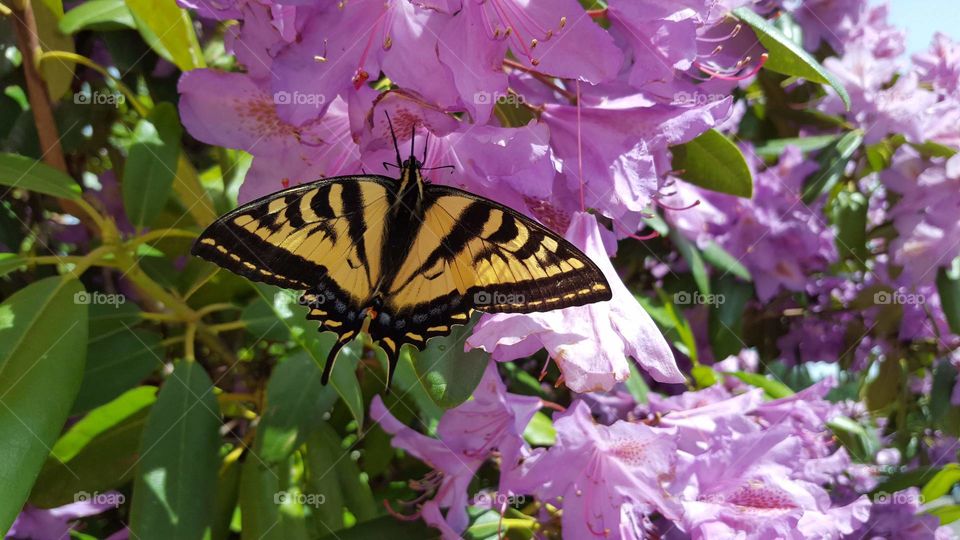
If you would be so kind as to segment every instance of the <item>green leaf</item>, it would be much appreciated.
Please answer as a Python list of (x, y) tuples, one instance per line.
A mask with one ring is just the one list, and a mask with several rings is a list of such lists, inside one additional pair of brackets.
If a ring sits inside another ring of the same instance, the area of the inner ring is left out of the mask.
[(240, 490), (239, 497), (242, 525), (241, 538), (245, 540), (307, 540), (308, 534), (303, 505), (300, 501), (315, 503), (320, 501), (313, 493), (302, 493), (290, 483), (290, 465), (287, 461), (281, 466), (269, 467), (254, 452), (250, 452), (241, 468)]
[(794, 395), (793, 390), (781, 382), (768, 377), (761, 374), (738, 371), (736, 372), (727, 372), (726, 374), (734, 377), (751, 386), (763, 389), (768, 397), (778, 399)]
[[(299, 304), (291, 293), (274, 287), (255, 285), (254, 289), (274, 312), (279, 327), (286, 328), (286, 335), (308, 354), (316, 364), (322, 368), (325, 362), (329, 351), (337, 338), (330, 332), (317, 333), (317, 323), (306, 319), (306, 307)], [(363, 425), (365, 420), (363, 399), (354, 371), (359, 358), (357, 342), (355, 341), (341, 349), (331, 377), (330, 383), (347, 406), (358, 425)]]
[(733, 276), (728, 275), (717, 278), (714, 288), (716, 301), (709, 313), (708, 325), (710, 345), (714, 353), (714, 358), (721, 360), (729, 356), (738, 354), (745, 346), (742, 336), (743, 317), (746, 304), (753, 294), (753, 288), (749, 283), (744, 283)]
[(24, 266), (27, 262), (25, 258), (13, 253), (0, 253), (0, 277), (1, 277)]
[(171, 193), (180, 149), (181, 128), (175, 107), (168, 103), (161, 103), (154, 108), (149, 117), (139, 120), (134, 130), (127, 160), (124, 168), (122, 190), (124, 206), (131, 223), (138, 227), (150, 226), (163, 209)]
[(759, 156), (763, 158), (778, 158), (788, 146), (794, 146), (805, 152), (810, 152), (820, 150), (837, 141), (840, 137), (836, 135), (819, 135), (806, 137), (776, 139), (765, 141), (754, 148), (754, 152)]
[(832, 220), (838, 229), (835, 238), (836, 247), (842, 259), (851, 260), (863, 267), (868, 256), (867, 239), (867, 222), (868, 202), (865, 196), (858, 192), (841, 191), (837, 195), (831, 208)]
[(348, 529), (338, 531), (334, 534), (322, 536), (322, 540), (382, 540), (386, 538), (390, 540), (437, 540), (441, 538), (440, 533), (435, 529), (430, 528), (420, 520), (412, 521), (400, 521), (391, 516), (387, 515), (362, 523)]
[(307, 433), (321, 424), (323, 415), (330, 411), (337, 399), (336, 393), (331, 387), (321, 384), (322, 371), (306, 352), (301, 351), (281, 363), (274, 369), (267, 386), (266, 404), (258, 427), (256, 443), (257, 455), (269, 465), (284, 461), (306, 439)]
[(127, 5), (145, 42), (162, 57), (172, 62), (182, 71), (186, 71), (205, 66), (202, 49), (199, 44), (190, 15), (184, 10), (177, 6), (175, 0), (125, 0)]
[(536, 446), (551, 446), (555, 444), (556, 440), (556, 429), (554, 428), (552, 419), (541, 411), (537, 411), (525, 429), (523, 435), (524, 439), (530, 444)]
[(904, 371), (896, 358), (888, 357), (879, 363), (879, 370), (875, 379), (869, 382), (865, 389), (864, 400), (869, 410), (874, 411), (881, 411), (897, 403), (900, 394), (901, 386), (904, 382)]
[(375, 517), (378, 512), (378, 506), (371, 491), (358, 466), (350, 449), (343, 447), (341, 438), (331, 426), (324, 422), (311, 435), (307, 444), (307, 453), (306, 492), (328, 495), (322, 503), (322, 507), (318, 506), (315, 517), (323, 521), (315, 530), (320, 536), (343, 527), (342, 515), (344, 506), (360, 521), (366, 521)]
[[(59, 22), (64, 14), (62, 0), (30, 0), (36, 22), (37, 36), (40, 47), (43, 52), (54, 51), (75, 52), (73, 39), (69, 36), (63, 34), (59, 29)], [(75, 64), (67, 61), (50, 61), (40, 64), (39, 69), (46, 85), (48, 94), (53, 101), (57, 101), (69, 91), (74, 79)]]
[(179, 362), (165, 382), (149, 415), (142, 439), (139, 462), (134, 483), (130, 522), (132, 536), (143, 539), (160, 538), (202, 538), (210, 529), (217, 478), (220, 418), (211, 380), (201, 366), (195, 362)]
[(820, 168), (805, 179), (802, 199), (804, 203), (809, 204), (818, 198), (821, 194), (830, 190), (844, 176), (846, 166), (855, 152), (861, 145), (863, 141), (863, 133), (857, 129), (846, 133), (834, 143), (824, 149), (816, 158)]
[(710, 277), (700, 251), (696, 246), (675, 229), (670, 229), (669, 238), (683, 258), (687, 261), (697, 287), (701, 294), (708, 297), (711, 293), (710, 282)]
[(960, 505), (952, 504), (948, 504), (927, 510), (928, 514), (933, 515), (939, 518), (941, 526), (952, 523), (960, 519)]
[(630, 370), (630, 377), (623, 383), (628, 391), (638, 404), (647, 404), (648, 400), (649, 388), (643, 376), (640, 372), (635, 362), (628, 362)]
[(219, 472), (212, 524), (211, 540), (226, 540), (231, 537), (230, 525), (239, 501), (239, 495), (241, 471), (241, 463), (235, 459), (224, 463)]
[(752, 277), (748, 269), (733, 256), (716, 242), (710, 241), (702, 251), (703, 259), (725, 274), (730, 274), (740, 278), (745, 281), (752, 282)]
[(960, 465), (953, 463), (949, 463), (934, 475), (921, 490), (922, 501), (931, 502), (949, 493), (953, 486), (960, 481)]
[(955, 437), (960, 435), (960, 407), (954, 406), (951, 402), (952, 392), (957, 380), (957, 370), (950, 361), (944, 359), (937, 362), (933, 370), (933, 379), (929, 397), (929, 417), (937, 428), (947, 434)]
[(78, 496), (104, 492), (121, 486), (132, 478), (136, 463), (140, 439), (149, 409), (156, 400), (156, 387), (144, 386), (129, 391), (107, 404), (93, 410), (68, 430), (55, 444), (33, 488), (30, 498), (32, 504), (42, 507), (55, 507), (74, 502)]
[(949, 267), (938, 269), (936, 280), (937, 288), (943, 312), (947, 320), (950, 330), (955, 334), (960, 334), (960, 257), (953, 260)]
[(85, 359), (85, 346), (87, 338), (87, 304), (73, 302), (75, 295), (83, 293), (82, 285), (74, 279), (51, 277), (33, 283), (15, 293), (0, 305), (0, 432), (0, 486), (0, 531), (7, 531), (20, 511), (49, 452), (61, 431), (79, 387)]
[(867, 431), (865, 427), (848, 417), (842, 416), (836, 416), (827, 422), (827, 426), (831, 429), (843, 445), (854, 459), (861, 463), (871, 462), (876, 450), (877, 442)]
[(851, 105), (849, 95), (838, 79), (821, 65), (797, 43), (786, 36), (776, 27), (747, 7), (742, 7), (733, 10), (733, 14), (752, 28), (761, 44), (768, 50), (769, 57), (763, 68), (786, 75), (800, 77), (817, 83), (830, 85), (842, 99), (848, 111)]
[(694, 380), (696, 387), (700, 389), (712, 386), (720, 380), (717, 372), (712, 367), (700, 364), (692, 366), (691, 375)]
[(753, 197), (753, 180), (745, 159), (737, 146), (717, 130), (710, 129), (691, 141), (671, 148), (673, 156), (672, 167), (681, 171), (680, 177), (693, 184), (709, 190), (747, 198)]
[(87, 361), (80, 390), (72, 408), (72, 414), (80, 413), (108, 402), (139, 383), (151, 373), (163, 366), (161, 337), (158, 333), (147, 330), (127, 328), (120, 332), (106, 334), (89, 340), (87, 347)]
[(39, 161), (18, 154), (0, 153), (0, 185), (20, 188), (64, 199), (77, 199), (80, 194), (80, 187), (71, 177)]
[(953, 147), (931, 141), (928, 141), (921, 144), (908, 143), (924, 157), (931, 158), (937, 157), (942, 158), (952, 158), (958, 151)]
[(448, 336), (434, 338), (428, 341), (423, 351), (416, 352), (410, 351), (417, 376), (430, 397), (440, 407), (444, 409), (452, 408), (463, 403), (470, 397), (482, 378), (483, 373), (490, 361), (489, 354), (479, 349), (464, 352), (464, 342), (471, 333), (478, 315), (468, 325), (454, 326)]
[(83, 30), (105, 31), (137, 28), (132, 15), (123, 0), (88, 0), (67, 12), (60, 21), (59, 28), (62, 33), (70, 35)]

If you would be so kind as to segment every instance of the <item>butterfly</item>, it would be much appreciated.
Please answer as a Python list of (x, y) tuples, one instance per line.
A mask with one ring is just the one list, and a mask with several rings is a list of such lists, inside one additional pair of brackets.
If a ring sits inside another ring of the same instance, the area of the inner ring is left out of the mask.
[(466, 324), (474, 310), (490, 313), (532, 313), (610, 300), (611, 288), (598, 266), (574, 245), (536, 221), (495, 201), (452, 187), (427, 182), (422, 175), (423, 163), (414, 156), (412, 137), (410, 157), (403, 161), (391, 126), (400, 178), (368, 174), (327, 178), (289, 188), (244, 204), (213, 222), (196, 240), (190, 252), (251, 280), (302, 291), (300, 303), (309, 307), (307, 318), (321, 321), (320, 330), (338, 334), (324, 366), (322, 382), (327, 384), (338, 352), (361, 332), (367, 332), (388, 357), (388, 388), (403, 344), (422, 349), (430, 338), (449, 334), (452, 325)]

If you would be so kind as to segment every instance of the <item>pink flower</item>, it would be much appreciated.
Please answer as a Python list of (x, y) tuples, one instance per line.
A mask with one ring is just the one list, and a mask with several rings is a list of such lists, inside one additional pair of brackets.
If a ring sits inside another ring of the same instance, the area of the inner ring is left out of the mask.
[(370, 415), (387, 432), (393, 435), (392, 446), (405, 450), (419, 459), (431, 465), (435, 470), (423, 484), (434, 487), (437, 495), (421, 509), (427, 522), (434, 522), (441, 508), (448, 508), (445, 528), (461, 532), (467, 527), (468, 486), (479, 468), (496, 450), (500, 454), (502, 472), (513, 469), (528, 450), (522, 436), (526, 426), (541, 406), (540, 398), (508, 394), (497, 372), (494, 364), (490, 364), (471, 400), (445, 413), (436, 429), (440, 439), (425, 436), (402, 424), (386, 409), (380, 396), (375, 396), (371, 404)]
[(599, 425), (594, 422), (585, 403), (578, 401), (554, 423), (557, 433), (557, 445), (535, 455), (524, 467), (523, 475), (509, 482), (514, 492), (532, 492), (549, 501), (562, 497), (563, 514), (562, 523), (565, 538), (617, 538), (622, 531), (622, 507), (639, 507), (644, 515), (655, 511), (675, 519), (679, 508), (660, 484), (672, 476), (676, 458), (676, 447), (671, 437), (640, 423), (617, 422), (610, 426)]
[(574, 215), (566, 238), (577, 245), (600, 266), (612, 289), (613, 297), (610, 301), (548, 312), (525, 315), (501, 314), (484, 316), (467, 342), (467, 348), (481, 348), (491, 353), (498, 362), (524, 357), (544, 347), (557, 363), (568, 387), (577, 392), (607, 390), (630, 375), (627, 357), (632, 357), (658, 381), (676, 383), (684, 380), (666, 341), (652, 320), (618, 277), (606, 254), (599, 227), (594, 216), (583, 212)]

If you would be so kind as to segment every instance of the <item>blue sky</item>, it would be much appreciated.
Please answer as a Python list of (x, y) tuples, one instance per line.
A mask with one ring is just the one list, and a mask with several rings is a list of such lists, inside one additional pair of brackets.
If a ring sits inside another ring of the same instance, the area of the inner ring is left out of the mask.
[(949, 35), (955, 40), (960, 40), (960, 0), (890, 0), (890, 20), (894, 25), (907, 29), (907, 55), (927, 48), (934, 33), (938, 31)]

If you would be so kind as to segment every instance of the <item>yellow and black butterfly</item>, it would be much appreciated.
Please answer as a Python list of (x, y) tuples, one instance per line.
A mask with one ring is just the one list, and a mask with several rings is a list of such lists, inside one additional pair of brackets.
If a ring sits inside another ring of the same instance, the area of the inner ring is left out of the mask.
[(391, 378), (402, 346), (408, 342), (421, 350), (429, 338), (449, 334), (451, 325), (467, 323), (473, 310), (509, 313), (531, 313), (609, 300), (612, 292), (603, 274), (593, 261), (568, 241), (533, 220), (497, 202), (455, 188), (427, 183), (421, 173), (422, 163), (413, 155), (402, 161), (394, 135), (400, 179), (371, 175), (332, 177), (286, 189), (240, 206), (212, 223), (195, 242), (192, 253), (251, 280), (304, 291), (300, 302), (310, 307), (307, 318), (321, 321), (321, 330), (336, 332), (339, 338), (329, 353), (321, 380), (327, 383), (338, 351), (363, 330), (387, 353)]

